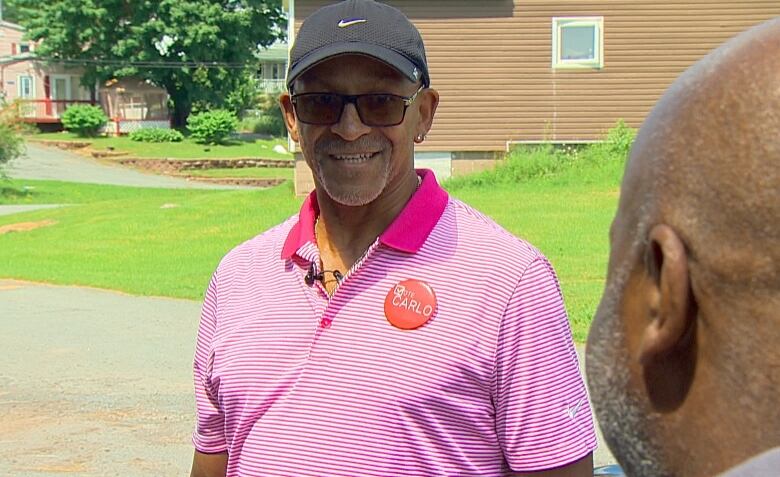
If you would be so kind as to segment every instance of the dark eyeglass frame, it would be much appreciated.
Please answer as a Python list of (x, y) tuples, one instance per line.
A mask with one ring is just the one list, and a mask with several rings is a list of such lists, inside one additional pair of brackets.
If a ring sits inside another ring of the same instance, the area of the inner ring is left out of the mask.
[[(337, 93), (323, 92), (318, 92), (294, 94), (290, 97), (296, 112), (296, 119), (302, 123), (314, 125), (327, 126), (339, 123), (347, 104), (353, 104), (362, 123), (370, 127), (389, 127), (399, 125), (404, 121), (406, 110), (411, 106), (418, 96), (421, 91), (425, 89), (425, 85), (421, 85), (415, 93), (408, 97), (389, 93), (371, 93), (356, 95), (345, 95)], [(404, 105), (400, 120), (393, 123), (377, 123), (367, 122), (363, 117), (361, 109), (358, 105), (358, 99), (369, 96), (388, 96), (401, 99)], [(306, 121), (302, 119), (298, 113), (297, 104), (300, 97), (328, 95), (341, 99), (341, 108), (335, 120), (330, 122)]]

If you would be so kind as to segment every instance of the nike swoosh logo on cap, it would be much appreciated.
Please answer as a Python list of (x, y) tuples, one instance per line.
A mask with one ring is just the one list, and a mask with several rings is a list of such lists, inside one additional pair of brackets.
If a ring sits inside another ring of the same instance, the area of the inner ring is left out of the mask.
[(353, 25), (367, 22), (367, 19), (354, 18), (352, 19), (344, 19), (340, 20), (337, 26), (340, 28), (343, 28), (348, 27)]

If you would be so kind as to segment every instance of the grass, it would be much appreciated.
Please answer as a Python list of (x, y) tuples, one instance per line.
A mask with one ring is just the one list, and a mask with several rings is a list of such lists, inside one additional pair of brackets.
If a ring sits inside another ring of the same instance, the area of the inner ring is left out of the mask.
[(219, 178), (278, 178), (293, 181), (294, 172), (294, 168), (232, 168), (224, 169), (214, 168), (216, 169), (194, 170), (187, 170), (182, 173), (191, 176)]
[(491, 187), (461, 186), (450, 191), (452, 195), (477, 208), (515, 235), (532, 243), (544, 253), (554, 266), (559, 277), (569, 313), (575, 340), (583, 342), (603, 289), (608, 257), (608, 230), (616, 209), (622, 164), (617, 164), (593, 171), (573, 170), (559, 176), (535, 179), (522, 184), (499, 184)]
[(127, 152), (129, 156), (138, 158), (203, 159), (260, 158), (282, 160), (292, 160), (292, 154), (279, 154), (272, 149), (277, 145), (287, 146), (287, 138), (261, 139), (238, 139), (224, 145), (207, 145), (199, 144), (188, 138), (181, 142), (175, 143), (151, 143), (132, 141), (127, 136), (111, 137), (81, 138), (71, 132), (60, 132), (58, 133), (41, 133), (25, 136), (29, 140), (49, 140), (90, 142), (92, 150), (99, 151), (108, 151), (111, 147), (115, 151)]
[(6, 203), (81, 203), (69, 207), (0, 217), (0, 226), (13, 223), (54, 220), (56, 225), (19, 233), (0, 234), (0, 276), (61, 284), (73, 284), (120, 290), (137, 295), (153, 295), (197, 299), (201, 297), (205, 286), (218, 261), (230, 248), (279, 223), (297, 211), (300, 201), (293, 198), (291, 183), (265, 190), (211, 191), (132, 188), (28, 181), (12, 181), (15, 188), (32, 185), (35, 193), (23, 198), (1, 199)]
[[(0, 184), (0, 203), (13, 204), (55, 203), (80, 204), (69, 207), (0, 217), (0, 225), (31, 221), (54, 220), (56, 225), (25, 232), (0, 235), (0, 277), (117, 289), (139, 295), (155, 295), (199, 299), (220, 257), (237, 244), (277, 224), (297, 211), (301, 201), (293, 196), (291, 181), (272, 189), (223, 191), (148, 189), (41, 181), (18, 180)], [(584, 341), (603, 288), (608, 254), (608, 229), (616, 207), (623, 162), (610, 157), (603, 149), (592, 148), (561, 157), (557, 153), (535, 159), (536, 165), (512, 179), (527, 155), (540, 153), (535, 149), (516, 151), (498, 171), (474, 175), (467, 179), (453, 179), (445, 183), (451, 194), (487, 214), (511, 232), (533, 243), (550, 259), (559, 274), (576, 341)]]

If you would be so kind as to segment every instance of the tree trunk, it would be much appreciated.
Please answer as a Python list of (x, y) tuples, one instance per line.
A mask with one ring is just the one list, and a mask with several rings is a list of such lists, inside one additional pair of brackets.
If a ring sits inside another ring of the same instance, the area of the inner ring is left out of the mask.
[(175, 91), (168, 91), (173, 104), (172, 119), (172, 123), (173, 127), (178, 129), (186, 127), (188, 117), (192, 109), (192, 105), (190, 100), (189, 95), (186, 91), (177, 90)]

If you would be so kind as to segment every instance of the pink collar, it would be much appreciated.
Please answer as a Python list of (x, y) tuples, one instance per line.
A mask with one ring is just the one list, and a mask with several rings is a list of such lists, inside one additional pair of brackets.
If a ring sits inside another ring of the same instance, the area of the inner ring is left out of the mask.
[[(439, 220), (447, 205), (449, 198), (448, 194), (439, 186), (432, 171), (420, 168), (417, 172), (422, 179), (421, 185), (413, 195), (400, 213), (379, 237), (380, 242), (385, 245), (407, 253), (416, 253), (421, 247)], [(303, 203), (299, 215), (299, 220), (291, 229), (284, 244), (282, 251), (282, 259), (289, 259), (306, 243), (315, 243), (314, 227), (319, 211), (315, 192), (313, 190)]]

